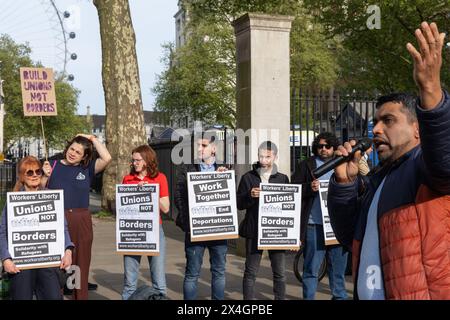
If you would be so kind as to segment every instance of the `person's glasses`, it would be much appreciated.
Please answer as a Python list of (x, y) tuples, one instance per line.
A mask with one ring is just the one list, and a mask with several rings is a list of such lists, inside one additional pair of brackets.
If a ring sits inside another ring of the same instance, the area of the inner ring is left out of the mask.
[(330, 149), (333, 147), (329, 144), (319, 144), (318, 147), (319, 150), (323, 148), (324, 146), (326, 149)]
[(41, 176), (43, 174), (42, 169), (38, 169), (34, 170), (34, 171), (30, 169), (25, 172), (25, 175), (29, 177), (33, 177), (34, 175), (39, 176)]
[(142, 159), (132, 159), (131, 162), (133, 163), (137, 162), (138, 163), (144, 160)]

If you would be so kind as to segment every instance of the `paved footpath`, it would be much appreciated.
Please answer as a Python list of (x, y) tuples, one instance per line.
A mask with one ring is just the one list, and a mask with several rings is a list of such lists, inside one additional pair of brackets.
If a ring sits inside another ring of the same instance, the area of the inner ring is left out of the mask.
[[(115, 252), (115, 221), (111, 218), (98, 219), (94, 217), (93, 221), (94, 229), (94, 238), (90, 277), (89, 281), (98, 284), (98, 290), (89, 292), (89, 300), (120, 300), (123, 284), (123, 257)], [(168, 297), (173, 300), (183, 300), (183, 281), (185, 264), (184, 247), (184, 233), (170, 220), (164, 220), (163, 225), (166, 236), (166, 274), (168, 289)], [(227, 254), (225, 300), (242, 300), (242, 281), (245, 258), (232, 254)], [(256, 299), (273, 300), (272, 281), (272, 274), (268, 257), (263, 257), (255, 286)], [(287, 272), (286, 300), (301, 300), (301, 286), (296, 279), (292, 269), (293, 253), (288, 253), (286, 262)], [(209, 258), (206, 250), (198, 287), (199, 289), (198, 300), (210, 300), (210, 281)], [(138, 286), (145, 284), (150, 285), (150, 278), (148, 262), (144, 256), (141, 262), (141, 270)], [(316, 300), (327, 300), (331, 299), (330, 291), (328, 285), (328, 280), (326, 276), (319, 285)], [(97, 195), (92, 195), (91, 200), (91, 209), (97, 212), (99, 203)], [(352, 290), (351, 277), (347, 276), (346, 287), (350, 298), (352, 298)]]

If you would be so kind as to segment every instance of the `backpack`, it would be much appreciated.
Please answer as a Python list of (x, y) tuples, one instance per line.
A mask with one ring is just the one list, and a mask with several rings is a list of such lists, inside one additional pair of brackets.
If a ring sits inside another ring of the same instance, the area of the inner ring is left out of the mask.
[(161, 293), (157, 290), (152, 287), (145, 285), (144, 285), (140, 287), (127, 299), (130, 300), (169, 300), (167, 296)]

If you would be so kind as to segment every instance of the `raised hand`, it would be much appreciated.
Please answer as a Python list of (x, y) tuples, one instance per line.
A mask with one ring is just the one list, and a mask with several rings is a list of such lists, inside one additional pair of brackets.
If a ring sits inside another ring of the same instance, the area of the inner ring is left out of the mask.
[(440, 80), (440, 72), (442, 64), (442, 51), (444, 44), (445, 33), (439, 33), (437, 25), (434, 23), (429, 24), (426, 22), (421, 22), (421, 29), (416, 29), (415, 34), (419, 47), (419, 52), (410, 42), (406, 46), (414, 61), (414, 79), (420, 91), (421, 107), (425, 109), (432, 109), (438, 105), (442, 98), (442, 92)]

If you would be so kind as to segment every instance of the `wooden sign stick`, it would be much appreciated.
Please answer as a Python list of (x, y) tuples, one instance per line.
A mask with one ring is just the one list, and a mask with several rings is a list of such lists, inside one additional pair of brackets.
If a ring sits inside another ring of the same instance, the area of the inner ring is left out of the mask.
[(44, 117), (40, 116), (41, 124), (42, 133), (44, 145), (44, 148), (45, 160), (48, 161), (48, 158), (47, 149), (45, 135), (43, 123), (43, 118)]

